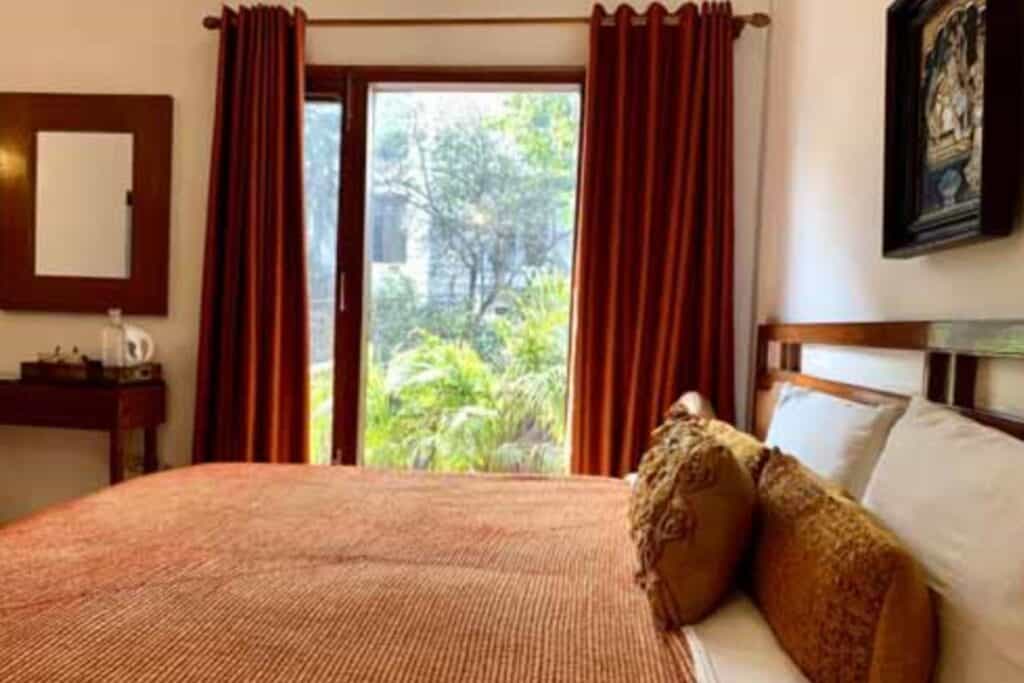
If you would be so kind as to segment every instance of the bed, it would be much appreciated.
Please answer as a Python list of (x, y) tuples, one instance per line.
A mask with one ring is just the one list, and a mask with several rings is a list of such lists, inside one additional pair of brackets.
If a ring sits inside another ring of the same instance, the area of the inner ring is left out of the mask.
[[(899, 539), (923, 569), (936, 613), (934, 683), (1024, 680), (1024, 619), (1024, 596), (1020, 582), (1024, 572), (1024, 505), (1019, 494), (1024, 485), (1024, 401), (1020, 380), (1024, 357), (1024, 321), (956, 321), (766, 325), (759, 328), (755, 382), (751, 406), (755, 434), (773, 441), (777, 415), (787, 411), (783, 396), (794, 387), (848, 402), (900, 411), (901, 417), (891, 426), (862, 497), (861, 505)], [(807, 425), (836, 425), (808, 419)]]
[[(941, 321), (934, 322), (829, 323), (823, 324), (772, 324), (759, 326), (756, 348), (755, 384), (750, 405), (754, 435), (763, 438), (767, 433), (781, 384), (789, 383), (856, 402), (873, 405), (892, 404), (907, 405), (910, 392), (947, 407), (971, 419), (1020, 439), (1024, 439), (1024, 418), (987, 407), (977, 400), (977, 380), (982, 363), (1001, 359), (1024, 360), (1024, 321)], [(804, 347), (839, 347), (856, 350), (894, 352), (918, 352), (924, 354), (924, 367), (919, 384), (904, 391), (885, 391), (876, 387), (826, 379), (802, 372)]]
[(691, 681), (689, 652), (683, 634), (659, 635), (632, 577), (632, 550), (625, 523), (629, 489), (622, 481), (606, 479), (455, 476), (382, 472), (356, 469), (224, 464), (193, 467), (138, 479), (0, 528), (0, 681), (620, 681), (677, 683)]
[[(391, 473), (359, 469), (224, 464), (193, 467), (138, 479), (0, 528), (0, 681), (552, 681), (704, 683), (756, 680), (768, 683), (805, 683), (749, 599), (737, 593), (705, 623), (665, 635), (654, 628), (644, 595), (633, 583), (634, 558), (626, 523), (629, 487), (620, 480)], [(802, 374), (802, 346), (815, 344), (922, 351), (927, 359), (921, 394), (1020, 439), (1024, 421), (976, 406), (974, 384), (981, 358), (1024, 356), (1024, 326), (1007, 323), (887, 323), (763, 326), (759, 332), (756, 385), (751, 404), (757, 434), (765, 435), (781, 381), (865, 403), (907, 402), (906, 396)]]

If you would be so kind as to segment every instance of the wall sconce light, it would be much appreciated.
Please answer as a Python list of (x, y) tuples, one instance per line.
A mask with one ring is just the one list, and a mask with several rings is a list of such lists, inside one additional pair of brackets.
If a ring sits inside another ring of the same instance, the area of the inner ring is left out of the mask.
[(8, 148), (0, 147), (0, 180), (12, 180), (23, 176), (25, 172), (25, 160), (22, 155)]

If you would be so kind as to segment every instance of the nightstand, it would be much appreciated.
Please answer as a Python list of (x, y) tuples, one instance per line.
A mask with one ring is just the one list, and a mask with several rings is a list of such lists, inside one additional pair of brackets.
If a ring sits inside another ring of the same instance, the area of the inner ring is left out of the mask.
[(98, 384), (65, 384), (29, 382), (18, 380), (0, 381), (0, 425), (26, 426), (107, 431), (109, 436), (110, 484), (117, 484), (124, 479), (124, 431), (138, 429), (144, 430), (144, 450), (143, 469), (146, 474), (158, 471), (157, 428), (165, 421), (166, 405), (166, 387), (163, 381), (120, 385)]

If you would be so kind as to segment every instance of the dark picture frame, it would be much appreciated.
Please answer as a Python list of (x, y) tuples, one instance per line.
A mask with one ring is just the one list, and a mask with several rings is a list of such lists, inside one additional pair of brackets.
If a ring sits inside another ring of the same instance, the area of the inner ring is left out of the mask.
[(1022, 95), (1024, 91), (1024, 54), (1020, 42), (1024, 37), (1024, 4), (1019, 0), (896, 0), (888, 9), (884, 219), (883, 250), (886, 258), (905, 258), (1009, 235), (1016, 225), (1022, 178)]

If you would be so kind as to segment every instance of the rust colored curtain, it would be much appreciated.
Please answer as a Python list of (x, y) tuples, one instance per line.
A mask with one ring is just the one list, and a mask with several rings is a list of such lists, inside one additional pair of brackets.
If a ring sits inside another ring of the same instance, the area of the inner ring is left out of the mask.
[(603, 25), (608, 16), (600, 5), (593, 10), (586, 96), (582, 183), (576, 271), (576, 333), (574, 337), (572, 437), (573, 471), (582, 474), (620, 476), (635, 470), (651, 432), (666, 410), (683, 391), (697, 390), (709, 397), (724, 420), (734, 418), (733, 236), (733, 18), (729, 3), (705, 3), (701, 8), (686, 4), (667, 22), (667, 9), (655, 3), (641, 23), (633, 9), (623, 6), (614, 13), (614, 26)]
[(305, 15), (298, 9), (293, 16), (281, 7), (262, 7), (222, 13), (216, 113), (209, 189), (193, 455), (193, 461), (307, 462), (308, 456), (308, 316), (305, 253), (303, 185), (303, 132)]

